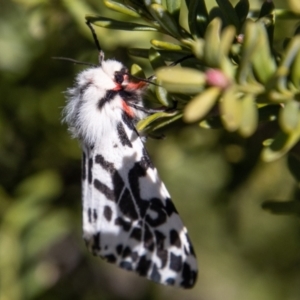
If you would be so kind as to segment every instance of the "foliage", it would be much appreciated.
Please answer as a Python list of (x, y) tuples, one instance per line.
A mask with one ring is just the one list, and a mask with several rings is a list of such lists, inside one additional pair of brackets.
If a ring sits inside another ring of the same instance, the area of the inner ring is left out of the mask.
[[(129, 1), (117, 2), (94, 0), (7, 0), (1, 2), (0, 19), (0, 89), (0, 300), (41, 299), (164, 299), (241, 299), (299, 299), (299, 221), (291, 217), (276, 217), (261, 209), (261, 204), (276, 213), (299, 213), (299, 200), (275, 202), (271, 199), (299, 199), (299, 191), (294, 181), (299, 182), (299, 159), (297, 155), (298, 105), (298, 36), (292, 34), (297, 16), (291, 11), (274, 9), (270, 0), (264, 3), (265, 8), (256, 10), (257, 1), (250, 1), (249, 15), (246, 0), (234, 6), (226, 1), (201, 1)], [(177, 108), (151, 117), (140, 124), (146, 131), (163, 130), (167, 138), (162, 141), (148, 139), (147, 147), (190, 233), (199, 261), (200, 275), (195, 289), (186, 292), (156, 285), (95, 258), (86, 250), (81, 237), (80, 176), (80, 151), (77, 141), (71, 140), (66, 128), (61, 122), (61, 110), (64, 105), (64, 91), (71, 86), (75, 75), (83, 68), (66, 62), (51, 60), (52, 56), (65, 56), (84, 61), (97, 62), (97, 54), (89, 31), (84, 22), (84, 16), (100, 13), (106, 18), (93, 17), (94, 24), (122, 30), (96, 29), (107, 58), (114, 57), (129, 66), (133, 61), (132, 73), (156, 75), (161, 87), (151, 86), (147, 93), (148, 103), (157, 102), (172, 107), (175, 99), (178, 103)], [(268, 160), (277, 159), (267, 164), (260, 162), (262, 142), (264, 142), (263, 158)], [(171, 64), (188, 55), (194, 56), (183, 61), (174, 68)], [(123, 12), (119, 14), (107, 9), (105, 5)], [(283, 7), (286, 2), (277, 0), (276, 7)], [(290, 0), (296, 12), (298, 2)], [(287, 160), (288, 173), (284, 153), (289, 153)]]
[[(227, 0), (215, 1), (219, 4), (208, 11), (204, 0), (171, 1), (127, 1), (126, 5), (110, 0), (105, 0), (106, 6), (121, 13), (145, 20), (148, 25), (118, 21), (102, 17), (88, 15), (86, 19), (96, 25), (112, 29), (136, 31), (157, 31), (169, 36), (171, 41), (156, 39), (151, 40), (152, 47), (148, 49), (128, 49), (133, 56), (148, 58), (155, 72), (158, 85), (153, 88), (152, 98), (156, 98), (165, 106), (172, 106), (173, 101), (178, 102), (176, 114), (172, 112), (166, 122), (160, 120), (169, 116), (159, 113), (141, 122), (139, 129), (155, 130), (182, 117), (187, 123), (200, 121), (200, 126), (207, 128), (223, 128), (230, 132), (236, 132), (246, 139), (261, 129), (259, 125), (275, 121), (279, 128), (270, 134), (266, 133), (261, 156), (262, 160), (268, 162), (273, 161), (288, 153), (298, 155), (300, 134), (300, 109), (299, 105), (300, 81), (300, 26), (296, 28), (294, 36), (286, 37), (282, 49), (274, 49), (274, 29), (276, 25), (275, 19), (292, 18), (298, 19), (296, 12), (285, 10), (276, 10), (273, 1), (264, 1), (258, 13), (249, 11), (249, 0), (241, 0), (234, 6)], [(283, 211), (295, 214), (295, 211), (286, 207)], [(294, 163), (300, 168), (299, 159), (294, 159)], [(171, 65), (167, 66), (167, 61), (172, 61)]]

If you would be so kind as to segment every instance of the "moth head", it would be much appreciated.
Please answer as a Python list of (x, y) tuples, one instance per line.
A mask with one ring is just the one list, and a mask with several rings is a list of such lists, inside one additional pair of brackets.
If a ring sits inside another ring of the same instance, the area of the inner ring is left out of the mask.
[(128, 84), (128, 69), (121, 64), (120, 62), (113, 60), (105, 60), (107, 61), (102, 61), (102, 62), (101, 66), (103, 70), (112, 80), (115, 84), (117, 86), (115, 87), (120, 89)]

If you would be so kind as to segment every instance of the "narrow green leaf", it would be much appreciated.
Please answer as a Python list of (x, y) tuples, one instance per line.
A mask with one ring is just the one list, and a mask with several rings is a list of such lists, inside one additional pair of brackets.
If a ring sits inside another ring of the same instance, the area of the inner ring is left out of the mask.
[(204, 59), (207, 65), (211, 67), (212, 68), (220, 68), (221, 66), (221, 59), (219, 55), (220, 40), (221, 20), (217, 18), (212, 21), (209, 24), (206, 31), (205, 35), (205, 39), (206, 43), (204, 45)]
[(176, 20), (178, 20), (180, 8), (181, 6), (181, 0), (165, 0), (166, 4), (166, 7), (168, 11), (173, 17)]
[(223, 122), (225, 128), (229, 131), (235, 131), (240, 127), (242, 115), (242, 108), (241, 101), (237, 97), (236, 87), (234, 86), (233, 86), (228, 88), (228, 89), (224, 91), (223, 96), (220, 102), (220, 106), (221, 118)]
[(239, 19), (235, 10), (229, 0), (216, 0), (216, 1), (218, 4), (223, 13), (224, 17), (227, 19), (227, 23), (233, 25), (238, 30), (240, 26), (239, 21)]
[(282, 63), (286, 68), (291, 69), (291, 74), (290, 79), (297, 89), (298, 88), (300, 87), (300, 36), (296, 35), (289, 43), (285, 52), (285, 57)]
[(179, 51), (183, 50), (183, 47), (181, 45), (169, 42), (162, 41), (154, 39), (153, 39), (150, 41), (152, 45), (158, 48), (171, 51)]
[(146, 78), (145, 74), (142, 68), (138, 65), (137, 64), (133, 64), (131, 67), (131, 69), (130, 74), (136, 77), (141, 78)]
[(154, 70), (159, 69), (157, 68), (164, 67), (166, 65), (159, 52), (153, 48), (150, 48), (149, 51), (149, 60), (153, 69)]
[(204, 117), (206, 116), (206, 115), (212, 108), (215, 104), (219, 97), (221, 92), (221, 89), (217, 87), (211, 87), (196, 96), (187, 104), (185, 108), (183, 117), (185, 121), (190, 123), (193, 122), (198, 121)]
[(154, 131), (164, 127), (182, 118), (182, 114), (177, 112), (177, 113), (170, 117), (162, 118), (155, 122), (150, 125), (151, 130)]
[(113, 19), (102, 17), (101, 16), (87, 15), (85, 18), (93, 24), (97, 26), (109, 29), (123, 30), (128, 31), (157, 31), (157, 29), (153, 27), (145, 25), (134, 23), (127, 22), (117, 21)]
[(149, 6), (149, 10), (152, 15), (154, 18), (164, 30), (167, 33), (176, 38), (181, 38), (181, 31), (178, 25), (171, 14), (161, 5), (157, 4), (153, 4)]
[[(157, 50), (160, 54), (162, 57), (164, 61), (176, 61), (180, 59), (189, 54), (190, 54), (190, 52), (184, 51), (179, 51), (161, 50)], [(129, 54), (137, 57), (146, 58), (148, 59), (149, 55), (149, 49), (137, 48), (132, 48), (128, 49), (128, 51)]]
[(239, 18), (239, 22), (240, 26), (244, 23), (246, 19), (249, 12), (249, 1), (247, 0), (240, 0), (236, 5), (234, 9), (235, 9), (237, 17)]
[(171, 112), (157, 112), (159, 113), (155, 113), (144, 119), (138, 122), (137, 126), (137, 130), (140, 131), (142, 131), (152, 123), (157, 120), (161, 118), (173, 116), (177, 114), (177, 112), (169, 113)]
[(257, 43), (257, 47), (255, 48), (255, 52), (253, 56), (253, 67), (256, 75), (259, 79), (261, 83), (266, 83), (276, 71), (276, 64), (271, 53), (267, 36), (265, 28), (259, 22), (254, 24), (254, 30), (258, 36)]
[(258, 122), (258, 114), (257, 107), (255, 102), (255, 98), (253, 94), (246, 94), (241, 100), (241, 112), (242, 114), (240, 126), (238, 130), (240, 134), (244, 137), (248, 137), (252, 135), (254, 133), (257, 128)]
[(290, 133), (297, 128), (298, 124), (300, 121), (299, 108), (299, 104), (297, 101), (293, 100), (292, 101), (288, 101), (281, 109), (279, 115), (279, 123), (283, 131), (288, 134)]
[(171, 96), (169, 94), (166, 89), (160, 86), (156, 86), (155, 89), (155, 91), (157, 98), (162, 105), (166, 107), (170, 107), (173, 103)]
[(205, 2), (204, 0), (186, 0), (186, 2), (188, 6), (188, 17), (189, 27), (190, 31), (194, 38), (195, 39), (200, 37), (203, 38), (208, 24), (208, 18), (209, 18)]
[(135, 11), (127, 6), (124, 5), (118, 2), (117, 2), (110, 0), (105, 0), (103, 1), (105, 5), (105, 6), (115, 11), (128, 15), (132, 17), (136, 17), (136, 18), (140, 17), (140, 14)]
[(281, 157), (285, 154), (299, 141), (300, 135), (300, 123), (299, 123), (297, 128), (291, 133), (290, 134), (286, 134), (285, 132), (280, 131), (276, 136), (270, 145), (270, 146), (264, 148), (261, 155), (263, 161), (264, 161), (268, 162), (273, 161)]
[(274, 27), (275, 21), (275, 7), (273, 1), (264, 1), (261, 8), (259, 15), (259, 20), (263, 25), (264, 23), (266, 28), (269, 44), (271, 47), (273, 44)]
[(175, 67), (167, 67), (161, 68), (156, 71), (157, 79), (168, 91), (173, 92), (183, 93), (191, 94), (199, 92), (203, 90), (203, 87), (206, 81), (206, 77), (204, 73), (201, 72), (194, 69), (188, 68), (181, 68), (177, 66)]

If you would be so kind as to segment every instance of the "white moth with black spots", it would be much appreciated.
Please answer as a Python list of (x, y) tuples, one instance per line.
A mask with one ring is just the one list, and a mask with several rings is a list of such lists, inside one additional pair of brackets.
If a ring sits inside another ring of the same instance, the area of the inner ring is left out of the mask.
[[(101, 50), (99, 65), (87, 69), (78, 74), (75, 82), (75, 86), (67, 91), (67, 104), (64, 110), (64, 119), (67, 123), (73, 136), (79, 139), (83, 148), (82, 182), (83, 228), (83, 237), (89, 249), (92, 253), (105, 259), (109, 262), (114, 263), (124, 269), (136, 272), (140, 275), (162, 284), (191, 288), (195, 283), (197, 275), (197, 264), (194, 252), (186, 230), (170, 198), (169, 194), (152, 163), (144, 146), (144, 142), (135, 128), (137, 121), (146, 116), (142, 100), (142, 93), (146, 85), (144, 81), (135, 82), (131, 81), (127, 70), (120, 62), (113, 60), (103, 60), (104, 55)], [(98, 43), (91, 25), (87, 23), (91, 29), (96, 42)]]

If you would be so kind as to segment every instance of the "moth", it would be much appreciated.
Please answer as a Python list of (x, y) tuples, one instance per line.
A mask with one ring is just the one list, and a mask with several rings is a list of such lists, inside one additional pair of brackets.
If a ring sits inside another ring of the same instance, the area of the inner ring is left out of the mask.
[(82, 191), (83, 237), (89, 250), (94, 254), (129, 271), (133, 271), (158, 283), (186, 288), (191, 288), (195, 283), (197, 275), (197, 264), (195, 254), (186, 229), (183, 224), (164, 184), (161, 180), (145, 148), (144, 140), (136, 129), (137, 122), (149, 114), (147, 109), (143, 105), (143, 92), (147, 86), (147, 81), (140, 80), (134, 81), (123, 64), (115, 60), (104, 60), (104, 55), (92, 25), (87, 22), (99, 51), (99, 64), (91, 66), (77, 75), (74, 86), (67, 90), (67, 102), (63, 112), (65, 121), (74, 137), (79, 139), (82, 149)]

